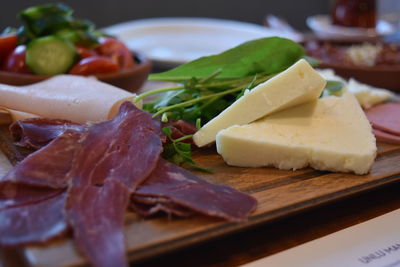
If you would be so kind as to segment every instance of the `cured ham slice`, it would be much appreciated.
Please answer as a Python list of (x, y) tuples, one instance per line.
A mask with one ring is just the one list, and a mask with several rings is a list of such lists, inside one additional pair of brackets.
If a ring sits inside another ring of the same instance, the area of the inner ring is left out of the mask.
[(384, 104), (377, 105), (371, 108), (366, 110), (366, 114), (373, 127), (373, 128), (390, 133), (396, 135), (400, 135), (400, 103), (386, 103)]
[(92, 78), (70, 75), (58, 75), (44, 81), (30, 85), (24, 86), (13, 86), (0, 84), (0, 106), (19, 112), (23, 112), (28, 113), (42, 117), (50, 118), (65, 119), (77, 122), (95, 121), (96, 122), (106, 120), (111, 110), (115, 110), (115, 105), (119, 105), (124, 100), (129, 99), (133, 99), (135, 95), (131, 93), (105, 83), (96, 80)]
[(5, 209), (0, 212), (0, 244), (10, 246), (32, 243), (39, 243), (44, 242), (56, 236), (63, 234), (67, 229), (67, 223), (63, 213), (63, 209), (65, 197), (65, 193), (61, 193), (51, 198), (39, 202), (17, 207)]
[(191, 173), (160, 158), (163, 136), (160, 122), (153, 119), (151, 115), (138, 109), (130, 102), (126, 102), (121, 105), (119, 114), (111, 120), (91, 125), (80, 125), (63, 121), (30, 120), (16, 124), (15, 134), (21, 144), (36, 147), (44, 146), (31, 154), (0, 179), (0, 245), (10, 245), (43, 242), (66, 231), (68, 227), (72, 227), (75, 243), (84, 256), (95, 266), (127, 266), (123, 228), (124, 217), (129, 204), (141, 215), (151, 215), (161, 212), (182, 216), (189, 216), (194, 212), (231, 221), (242, 221), (256, 206), (256, 199), (227, 186), (210, 184)]
[(63, 189), (57, 190), (50, 188), (34, 187), (25, 185), (21, 183), (15, 183), (11, 182), (7, 183), (0, 183), (0, 211), (4, 209), (26, 205), (42, 201), (50, 198), (61, 193)]
[(161, 197), (147, 197), (143, 196), (133, 195), (131, 199), (130, 208), (134, 211), (140, 215), (145, 216), (150, 216), (161, 213), (165, 213), (168, 215), (175, 215), (181, 217), (187, 217), (193, 214), (193, 211), (176, 204), (171, 200), (167, 198)]
[(376, 137), (377, 141), (394, 144), (400, 144), (400, 135), (396, 135), (386, 132), (377, 129), (373, 129), (373, 132)]
[(80, 134), (76, 132), (68, 132), (54, 140), (47, 146), (31, 154), (7, 173), (4, 177), (0, 178), (0, 185), (4, 183), (15, 182), (22, 183), (28, 185), (40, 187), (65, 188), (69, 180), (67, 174), (70, 170), (73, 163), (74, 156), (80, 147), (78, 140), (80, 138)]
[(186, 170), (166, 161), (161, 159), (153, 172), (143, 185), (133, 195), (143, 196), (160, 197), (169, 199), (175, 204), (202, 214), (210, 216), (217, 217), (232, 221), (241, 221), (246, 219), (248, 215), (256, 208), (257, 202), (254, 198), (225, 185), (217, 185), (209, 183)]
[(130, 194), (146, 179), (156, 166), (162, 150), (160, 123), (152, 119), (151, 115), (138, 109), (129, 102), (125, 102), (121, 107), (119, 115), (112, 120), (94, 125), (84, 133), (79, 141), (82, 147), (75, 157), (74, 165), (68, 175), (71, 181), (66, 206), (66, 215), (74, 230), (74, 238), (77, 245), (94, 266), (127, 266), (125, 254), (125, 245), (123, 233), (124, 216), (128, 206)]
[(10, 126), (10, 131), (15, 142), (14, 144), (20, 146), (29, 148), (38, 149), (46, 145), (54, 139), (61, 135), (68, 130), (78, 132), (82, 132), (87, 128), (84, 125), (72, 122), (68, 120), (35, 118), (17, 121)]
[(129, 198), (129, 191), (123, 184), (113, 180), (107, 180), (101, 187), (91, 186), (73, 186), (69, 191), (69, 196), (66, 208), (68, 219), (71, 224), (74, 231), (73, 235), (77, 246), (94, 266), (102, 266), (106, 267), (119, 266), (127, 266), (127, 261), (125, 253), (125, 240), (123, 230), (124, 217)]

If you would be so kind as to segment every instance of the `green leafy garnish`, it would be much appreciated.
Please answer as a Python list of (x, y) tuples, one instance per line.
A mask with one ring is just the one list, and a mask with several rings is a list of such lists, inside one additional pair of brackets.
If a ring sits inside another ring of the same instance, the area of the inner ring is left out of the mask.
[(290, 40), (277, 37), (271, 37), (250, 41), (217, 55), (203, 57), (165, 72), (150, 75), (150, 80), (176, 81), (181, 85), (146, 92), (137, 97), (137, 101), (155, 94), (163, 93), (159, 98), (145, 104), (144, 109), (156, 116), (160, 116), (165, 119), (174, 120), (182, 119), (194, 123), (199, 119), (204, 124), (216, 116), (240, 97), (248, 90), (269, 79), (290, 66), (304, 56), (304, 50), (302, 46)]
[(204, 168), (197, 165), (192, 159), (191, 144), (182, 141), (192, 138), (192, 135), (188, 135), (175, 139), (172, 138), (172, 131), (170, 127), (163, 127), (162, 130), (167, 137), (170, 143), (164, 146), (164, 150), (162, 156), (169, 161), (177, 165), (187, 164), (191, 167), (197, 170), (205, 172), (212, 172), (210, 169)]
[(331, 95), (339, 96), (342, 94), (342, 90), (344, 87), (345, 86), (343, 82), (336, 80), (327, 80), (327, 82), (322, 94), (321, 93), (321, 97), (323, 97)]
[(281, 72), (298, 60), (304, 55), (304, 50), (302, 46), (294, 42), (287, 39), (275, 37), (264, 38), (247, 42), (217, 55), (202, 57), (198, 59), (182, 65), (172, 70), (161, 73), (153, 74), (149, 76), (149, 80), (157, 80), (182, 82), (191, 80), (193, 78), (199, 79), (207, 77), (219, 71), (217, 78), (218, 80), (227, 79), (236, 79), (251, 76), (261, 73), (269, 74)]

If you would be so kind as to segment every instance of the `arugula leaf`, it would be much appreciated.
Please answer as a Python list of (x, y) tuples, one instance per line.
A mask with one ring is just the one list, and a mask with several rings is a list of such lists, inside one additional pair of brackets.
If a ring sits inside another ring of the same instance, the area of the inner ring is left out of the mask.
[(163, 158), (177, 165), (187, 164), (191, 167), (197, 170), (210, 173), (213, 172), (212, 170), (198, 166), (192, 159), (191, 144), (189, 143), (181, 142), (187, 139), (192, 138), (192, 135), (187, 135), (174, 140), (172, 137), (172, 131), (170, 127), (163, 127), (162, 130), (166, 135), (170, 143), (166, 145), (164, 145)]
[(258, 73), (263, 73), (268, 74), (277, 73), (282, 71), (304, 56), (304, 50), (302, 46), (288, 39), (276, 37), (269, 37), (250, 41), (219, 54), (211, 56), (203, 57), (180, 66), (174, 69), (164, 72), (149, 75), (150, 80), (174, 81), (178, 82), (189, 81), (193, 79), (199, 79), (207, 77), (214, 73), (219, 72), (217, 76), (212, 80), (231, 79), (236, 79), (254, 75)]

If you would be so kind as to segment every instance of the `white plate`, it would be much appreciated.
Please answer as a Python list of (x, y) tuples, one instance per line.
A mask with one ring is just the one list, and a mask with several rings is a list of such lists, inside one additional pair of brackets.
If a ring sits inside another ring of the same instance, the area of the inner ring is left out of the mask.
[(259, 25), (236, 21), (206, 18), (172, 18), (157, 18), (137, 20), (119, 24), (105, 28), (104, 31), (110, 34), (115, 35), (121, 40), (126, 43), (131, 50), (139, 52), (143, 54), (155, 62), (164, 66), (172, 66), (184, 63), (200, 57), (218, 53), (250, 40), (271, 36), (279, 36), (289, 38), (296, 41), (300, 41), (301, 37), (295, 34), (283, 33), (278, 32)]
[(381, 36), (390, 34), (395, 31), (394, 27), (389, 23), (387, 21), (379, 20), (377, 24), (375, 29), (369, 29), (353, 27), (345, 27), (333, 25), (329, 15), (316, 15), (307, 18), (306, 22), (309, 27), (318, 37), (325, 39), (367, 39), (371, 38), (372, 39)]

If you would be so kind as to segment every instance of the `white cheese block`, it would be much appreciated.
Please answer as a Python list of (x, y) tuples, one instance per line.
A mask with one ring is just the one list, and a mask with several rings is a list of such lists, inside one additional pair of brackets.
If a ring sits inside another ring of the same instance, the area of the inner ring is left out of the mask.
[(216, 134), (221, 130), (233, 125), (242, 125), (256, 120), (268, 114), (293, 106), (317, 99), (320, 95), (326, 83), (324, 79), (303, 59), (302, 59), (283, 72), (277, 75), (264, 83), (262, 83), (240, 98), (216, 117), (203, 126), (193, 137), (195, 144), (200, 147), (211, 143), (215, 141)]
[(217, 150), (222, 156), (228, 165), (248, 167), (274, 166), (281, 169), (298, 169), (309, 166), (319, 170), (324, 170), (344, 172), (353, 172), (357, 174), (364, 174), (368, 172), (376, 157), (376, 142), (370, 125), (355, 97), (350, 93), (346, 92), (342, 97), (331, 96), (301, 105), (275, 113), (250, 124), (241, 126), (233, 126), (219, 132), (217, 136)]

